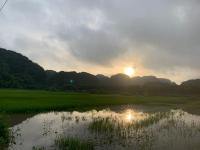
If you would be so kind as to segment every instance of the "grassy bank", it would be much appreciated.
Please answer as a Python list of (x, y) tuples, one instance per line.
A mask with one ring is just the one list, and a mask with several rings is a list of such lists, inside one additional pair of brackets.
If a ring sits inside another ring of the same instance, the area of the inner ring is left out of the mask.
[(0, 149), (3, 150), (7, 147), (11, 139), (10, 130), (8, 129), (8, 125), (6, 119), (2, 116), (0, 114)]
[(110, 105), (134, 104), (145, 105), (171, 106), (172, 107), (190, 109), (190, 111), (196, 111), (192, 107), (194, 104), (194, 108), (198, 111), (200, 107), (198, 104), (200, 102), (198, 97), (192, 97), (170, 96), (135, 96), (113, 95), (102, 95), (82, 93), (77, 93), (55, 92), (46, 91), (24, 90), (0, 90), (0, 112), (13, 113), (19, 113), (38, 112), (55, 110), (62, 111), (60, 110), (81, 109), (87, 107)]

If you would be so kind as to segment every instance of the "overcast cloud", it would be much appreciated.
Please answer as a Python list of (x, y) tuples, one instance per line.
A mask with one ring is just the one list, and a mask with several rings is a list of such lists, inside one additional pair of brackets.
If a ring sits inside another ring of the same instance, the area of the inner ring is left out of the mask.
[[(135, 65), (138, 70), (138, 75), (145, 75), (152, 74), (172, 79), (178, 82), (191, 78), (200, 78), (200, 65), (199, 61), (200, 51), (200, 0), (118, 0), (10, 0), (0, 15), (0, 47), (14, 50), (23, 54), (40, 64), (46, 69), (87, 71), (93, 73), (103, 73), (110, 74), (119, 72), (123, 65)], [(0, 0), (1, 4), (4, 0)]]

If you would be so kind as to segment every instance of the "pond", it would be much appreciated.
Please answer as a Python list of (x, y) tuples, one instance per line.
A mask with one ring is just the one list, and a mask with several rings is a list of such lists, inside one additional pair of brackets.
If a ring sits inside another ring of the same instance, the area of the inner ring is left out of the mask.
[[(162, 150), (175, 150), (179, 149), (184, 150), (200, 150), (200, 116), (190, 114), (181, 110), (174, 110), (166, 109), (159, 107), (117, 106), (119, 107), (107, 108), (99, 110), (92, 110), (84, 112), (72, 111), (74, 112), (51, 112), (38, 114), (27, 119), (20, 123), (15, 125), (11, 128), (15, 137), (15, 141), (14, 144), (10, 144), (9, 150), (31, 150), (35, 149), (56, 150), (64, 150), (73, 145), (77, 146), (77, 144), (82, 145), (76, 150), (88, 150), (92, 149), (99, 150), (130, 150), (134, 149), (149, 150), (151, 149), (156, 150), (164, 149)], [(83, 148), (85, 143), (86, 148)]]

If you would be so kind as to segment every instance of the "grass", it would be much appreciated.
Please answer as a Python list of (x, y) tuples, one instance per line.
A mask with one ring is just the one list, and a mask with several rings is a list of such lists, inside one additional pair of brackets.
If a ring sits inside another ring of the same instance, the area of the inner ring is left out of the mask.
[[(134, 149), (142, 150), (165, 149), (181, 149), (181, 145), (185, 145), (182, 147), (185, 149), (198, 149), (199, 145), (199, 142), (195, 140), (199, 139), (200, 125), (198, 122), (185, 122), (184, 117), (185, 113), (180, 110), (175, 110), (177, 111), (161, 112), (151, 114), (140, 120), (135, 121), (128, 123), (126, 123), (114, 118), (112, 116), (104, 118), (98, 118), (94, 119), (89, 125), (89, 130), (96, 135), (95, 139), (102, 138), (101, 140), (105, 140), (104, 143), (111, 144), (117, 144), (127, 148), (127, 149), (131, 147)], [(180, 139), (183, 143), (179, 145)]]
[(94, 150), (94, 146), (92, 142), (80, 140), (81, 139), (70, 137), (66, 137), (64, 138), (59, 138), (55, 140), (55, 144), (57, 148), (58, 146), (58, 150)]
[(110, 133), (115, 132), (116, 127), (115, 123), (116, 125), (116, 120), (110, 117), (105, 117), (107, 118), (96, 118), (91, 122), (93, 123), (89, 124), (89, 130), (97, 133)]
[(200, 102), (198, 97), (192, 97), (170, 96), (136, 96), (114, 95), (104, 95), (81, 93), (57, 92), (44, 91), (30, 90), (8, 90), (2, 89), (0, 92), (0, 112), (11, 113), (29, 113), (33, 112), (52, 111), (58, 111), (80, 109), (78, 110), (88, 107), (111, 105), (133, 104), (138, 105), (169, 106), (175, 108), (183, 108), (187, 109), (191, 111), (200, 110), (200, 105), (194, 105), (196, 109), (191, 109), (191, 105), (194, 103), (195, 104)]
[[(118, 144), (124, 147), (134, 146), (138, 149), (154, 149), (157, 143), (161, 143), (165, 142), (164, 146), (168, 149), (171, 149), (171, 146), (175, 145), (178, 139), (177, 137), (181, 137), (184, 145), (186, 147), (188, 141), (194, 145), (186, 148), (188, 149), (196, 148), (199, 143), (192, 143), (191, 141), (199, 138), (200, 127), (199, 123), (194, 123), (186, 124), (181, 117), (182, 113), (177, 116), (170, 112), (158, 112), (160, 113), (151, 114), (147, 117), (141, 120), (126, 124), (128, 123), (117, 120), (117, 118), (93, 118), (93, 121), (89, 124), (88, 128), (94, 136), (94, 139), (87, 139), (83, 140), (71, 137), (60, 137), (55, 140), (55, 146), (56, 150), (93, 150), (95, 145), (97, 145), (96, 140), (103, 138), (103, 144)], [(99, 106), (120, 105), (127, 104), (153, 106), (166, 106), (172, 108), (179, 108), (192, 113), (200, 114), (200, 101), (198, 96), (190, 96), (186, 97), (180, 96), (137, 96), (115, 95), (110, 95), (81, 93), (59, 92), (42, 91), (32, 90), (4, 90), (0, 90), (0, 113), (31, 113), (47, 111), (67, 111), (76, 109), (81, 110), (87, 108), (93, 108)], [(12, 139), (10, 139), (10, 135), (11, 135), (5, 120), (0, 117), (0, 149), (6, 148)], [(33, 150), (46, 150), (42, 147), (33, 147)], [(168, 139), (164, 142), (159, 136), (163, 135)]]
[(47, 150), (43, 147), (35, 147), (35, 146), (31, 149), (34, 150)]
[(4, 148), (8, 147), (8, 146), (10, 142), (10, 137), (11, 139), (10, 134), (10, 129), (9, 131), (8, 126), (6, 122), (7, 122), (4, 117), (0, 116), (0, 149), (4, 149)]
[(152, 114), (151, 114), (147, 117), (142, 120), (135, 122), (131, 125), (134, 129), (138, 130), (139, 129), (144, 128), (157, 123), (161, 120), (165, 118), (167, 118), (173, 115), (173, 112), (169, 111), (171, 112), (160, 112)]
[[(96, 116), (96, 118), (91, 116), (92, 120), (88, 122), (87, 126), (90, 132), (86, 136), (82, 135), (75, 137), (66, 134), (62, 134), (57, 137), (53, 145), (51, 145), (52, 149), (57, 150), (85, 150), (104, 149), (125, 149), (148, 150), (157, 150), (161, 149), (166, 150), (175, 150), (179, 149), (186, 150), (190, 149), (194, 150), (199, 149), (200, 124), (199, 120), (194, 118), (194, 121), (191, 117), (188, 121), (189, 114), (181, 110), (172, 110), (165, 112), (160, 112), (143, 114), (144, 118), (129, 120), (127, 123), (127, 120), (122, 120), (123, 115), (116, 116), (112, 114), (109, 116)], [(36, 148), (31, 150), (44, 150), (49, 148), (47, 147), (34, 147)], [(76, 128), (72, 129), (76, 131)]]
[[(90, 131), (99, 134), (104, 133), (112, 137), (113, 136), (120, 135), (121, 137), (121, 134), (128, 133), (133, 134), (129, 131), (134, 130), (138, 131), (136, 130), (147, 128), (152, 125), (157, 123), (161, 120), (165, 118), (169, 118), (169, 117), (174, 115), (172, 111), (167, 111), (169, 112), (159, 112), (151, 114), (148, 114), (147, 116), (140, 120), (133, 121), (129, 123), (126, 123), (122, 120), (120, 120), (112, 116), (108, 117), (102, 117), (94, 118), (91, 123), (90, 123), (88, 128), (89, 128)], [(130, 136), (129, 134), (128, 136)]]

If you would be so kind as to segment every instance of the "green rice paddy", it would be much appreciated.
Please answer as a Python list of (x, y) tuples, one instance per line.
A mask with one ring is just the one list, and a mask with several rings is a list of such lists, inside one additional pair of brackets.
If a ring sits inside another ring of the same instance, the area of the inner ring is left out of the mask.
[(200, 97), (196, 96), (195, 97), (185, 96), (137, 96), (117, 95), (95, 94), (81, 93), (59, 92), (44, 91), (30, 90), (0, 90), (0, 113), (32, 113), (36, 112), (55, 111), (75, 110), (76, 109), (80, 110), (85, 109), (89, 107), (94, 107), (116, 105), (130, 104), (137, 105), (170, 106), (168, 107), (185, 109), (190, 112), (195, 113), (200, 113)]

